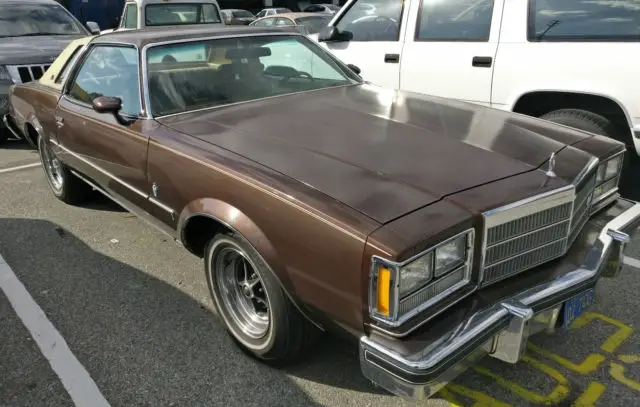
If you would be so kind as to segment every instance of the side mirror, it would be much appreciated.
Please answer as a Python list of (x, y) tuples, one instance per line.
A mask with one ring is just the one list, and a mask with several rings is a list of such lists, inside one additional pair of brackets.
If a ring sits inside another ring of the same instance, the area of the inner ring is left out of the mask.
[(318, 36), (318, 42), (331, 42), (350, 41), (354, 35), (352, 33), (347, 31), (341, 32), (336, 27), (332, 26), (325, 26), (320, 32)]
[(92, 106), (95, 111), (99, 113), (111, 113), (115, 114), (121, 109), (122, 105), (122, 101), (120, 98), (114, 97), (101, 96), (94, 99), (92, 103)]
[(87, 21), (86, 24), (87, 29), (89, 30), (91, 34), (96, 35), (100, 34), (100, 30), (101, 32), (99, 25), (95, 22), (91, 21)]
[(360, 76), (361, 70), (358, 66), (351, 64), (347, 64), (347, 67), (356, 74)]

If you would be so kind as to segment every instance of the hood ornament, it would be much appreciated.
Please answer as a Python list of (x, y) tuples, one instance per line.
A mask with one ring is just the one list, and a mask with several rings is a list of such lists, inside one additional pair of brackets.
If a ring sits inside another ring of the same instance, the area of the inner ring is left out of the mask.
[(549, 158), (548, 162), (548, 166), (546, 172), (545, 171), (546, 176), (551, 178), (556, 177), (556, 175), (554, 171), (556, 163), (556, 156), (555, 152), (552, 152)]

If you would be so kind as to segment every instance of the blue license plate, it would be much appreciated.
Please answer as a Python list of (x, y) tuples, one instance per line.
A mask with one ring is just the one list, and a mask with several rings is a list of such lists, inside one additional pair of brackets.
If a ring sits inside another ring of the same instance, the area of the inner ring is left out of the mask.
[(572, 323), (592, 305), (595, 303), (595, 289), (590, 289), (582, 293), (565, 302), (564, 307), (564, 318), (563, 327), (565, 330), (569, 328)]

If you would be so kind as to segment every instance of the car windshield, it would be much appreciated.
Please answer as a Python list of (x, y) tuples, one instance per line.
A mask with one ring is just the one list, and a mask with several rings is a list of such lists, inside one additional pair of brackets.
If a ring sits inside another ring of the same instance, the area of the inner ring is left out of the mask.
[(191, 24), (212, 24), (221, 23), (221, 19), (217, 9), (212, 3), (177, 3), (175, 4), (151, 4), (146, 6), (145, 13), (145, 25), (150, 26), (184, 25)]
[(359, 78), (312, 41), (301, 35), (267, 35), (259, 36), (230, 38), (154, 46), (147, 51), (148, 90), (153, 116), (159, 116), (294, 93), (319, 89), (361, 83)]
[(61, 6), (53, 4), (34, 4), (12, 4), (11, 7), (0, 7), (0, 38), (26, 36), (49, 35), (69, 35), (80, 34), (87, 35), (86, 30), (65, 11)]
[(295, 19), (296, 24), (306, 26), (308, 34), (314, 34), (320, 32), (322, 28), (328, 25), (332, 17), (326, 16), (312, 16), (310, 17), (303, 17)]
[(232, 12), (232, 16), (235, 18), (250, 18), (255, 17), (251, 13), (245, 10), (238, 10)]

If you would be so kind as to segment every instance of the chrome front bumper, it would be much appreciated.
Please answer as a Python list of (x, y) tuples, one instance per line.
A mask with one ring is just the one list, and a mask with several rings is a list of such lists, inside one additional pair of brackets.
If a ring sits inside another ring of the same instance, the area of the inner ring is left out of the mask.
[(360, 337), (360, 360), (363, 373), (368, 379), (396, 395), (417, 400), (428, 398), (486, 354), (509, 363), (517, 363), (523, 356), (529, 336), (544, 330), (554, 331), (564, 302), (572, 298), (577, 294), (595, 286), (600, 277), (614, 277), (620, 273), (623, 261), (623, 251), (631, 233), (635, 230), (640, 222), (640, 203), (619, 199), (612, 207), (595, 216), (590, 222), (593, 233), (584, 232), (574, 245), (589, 239), (588, 248), (581, 253), (582, 265), (536, 286), (516, 293), (465, 317), (437, 338), (427, 343), (421, 343), (418, 351), (407, 352), (400, 339), (391, 347), (389, 341), (372, 335)]

